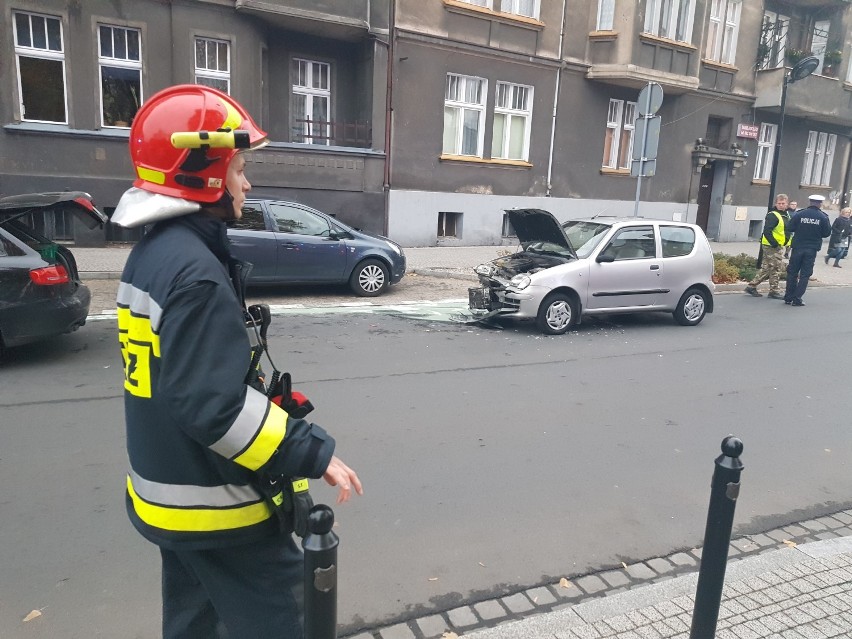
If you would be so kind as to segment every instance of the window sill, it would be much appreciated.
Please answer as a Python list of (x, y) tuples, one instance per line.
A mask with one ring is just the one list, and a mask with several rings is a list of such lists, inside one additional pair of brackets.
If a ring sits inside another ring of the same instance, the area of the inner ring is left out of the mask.
[(734, 72), (738, 72), (739, 68), (734, 65), (703, 58), (701, 62), (705, 66), (718, 69), (723, 70)]
[(615, 169), (607, 167), (602, 167), (600, 170), (600, 174), (603, 175), (613, 176), (630, 177), (630, 169)]
[(751, 184), (757, 186), (767, 186), (767, 188), (771, 184), (769, 180), (757, 179), (752, 179)]
[(661, 37), (648, 33), (640, 33), (639, 37), (641, 41), (645, 41), (653, 43), (666, 45), (681, 49), (688, 52), (696, 52), (698, 48), (690, 43), (673, 40)]
[(489, 158), (483, 158), (471, 156), (464, 156), (448, 154), (441, 154), (438, 159), (442, 162), (458, 162), (478, 164), (483, 164), (524, 168), (532, 168), (534, 165), (526, 161), (518, 160), (497, 159)]
[(613, 41), (617, 40), (618, 36), (618, 32), (611, 30), (598, 30), (590, 32), (588, 36), (589, 40), (596, 41)]
[(800, 182), (799, 188), (801, 189), (820, 190), (828, 192), (832, 191), (832, 186), (828, 185), (823, 185), (801, 184)]
[(445, 8), (449, 11), (475, 16), (492, 18), (502, 22), (532, 29), (539, 30), (544, 29), (545, 23), (537, 19), (527, 17), (514, 14), (497, 11), (482, 7), (480, 7), (456, 0), (443, 0)]

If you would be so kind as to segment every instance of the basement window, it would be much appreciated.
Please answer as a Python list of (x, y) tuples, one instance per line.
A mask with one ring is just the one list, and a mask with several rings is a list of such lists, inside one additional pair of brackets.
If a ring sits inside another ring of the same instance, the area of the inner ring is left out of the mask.
[(463, 213), (453, 212), (439, 212), (437, 238), (461, 238), (462, 217)]
[(501, 236), (504, 238), (515, 238), (517, 235), (513, 227), (512, 227), (508, 213), (504, 213), (503, 216)]

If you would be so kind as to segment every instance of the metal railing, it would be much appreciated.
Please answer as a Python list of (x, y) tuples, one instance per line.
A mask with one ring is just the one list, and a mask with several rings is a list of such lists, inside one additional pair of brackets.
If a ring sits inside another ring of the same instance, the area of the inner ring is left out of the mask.
[(370, 122), (344, 121), (339, 122), (324, 120), (297, 119), (292, 135), (292, 142), (322, 145), (330, 145), (361, 148), (372, 148), (372, 130)]

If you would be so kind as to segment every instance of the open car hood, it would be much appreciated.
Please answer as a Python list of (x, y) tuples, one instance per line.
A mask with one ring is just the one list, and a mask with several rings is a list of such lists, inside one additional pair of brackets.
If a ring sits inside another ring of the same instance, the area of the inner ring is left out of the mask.
[(552, 214), (540, 209), (510, 209), (506, 212), (520, 243), (525, 246), (530, 243), (537, 242), (548, 242), (568, 249), (575, 258), (576, 253), (564, 233), (560, 224)]
[(0, 225), (28, 214), (54, 210), (63, 210), (72, 212), (87, 228), (92, 229), (105, 224), (108, 219), (94, 205), (91, 197), (88, 193), (76, 191), (65, 191), (17, 195), (0, 198)]

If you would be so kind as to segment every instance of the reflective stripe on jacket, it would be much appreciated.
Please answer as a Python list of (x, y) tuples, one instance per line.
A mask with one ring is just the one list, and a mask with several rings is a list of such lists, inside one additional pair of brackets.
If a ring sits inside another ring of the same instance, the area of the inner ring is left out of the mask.
[(131, 251), (120, 283), (117, 300), (120, 345), (125, 368), (125, 410), (130, 471), (126, 481), (128, 513), (133, 524), (146, 538), (164, 547), (198, 549), (240, 544), (274, 533), (278, 523), (254, 485), (259, 473), (319, 478), (327, 468), (335, 443), (319, 426), (292, 417), (258, 391), (244, 384), (251, 354), (241, 306), (225, 264), (228, 256), (224, 224), (202, 212), (158, 223)]

